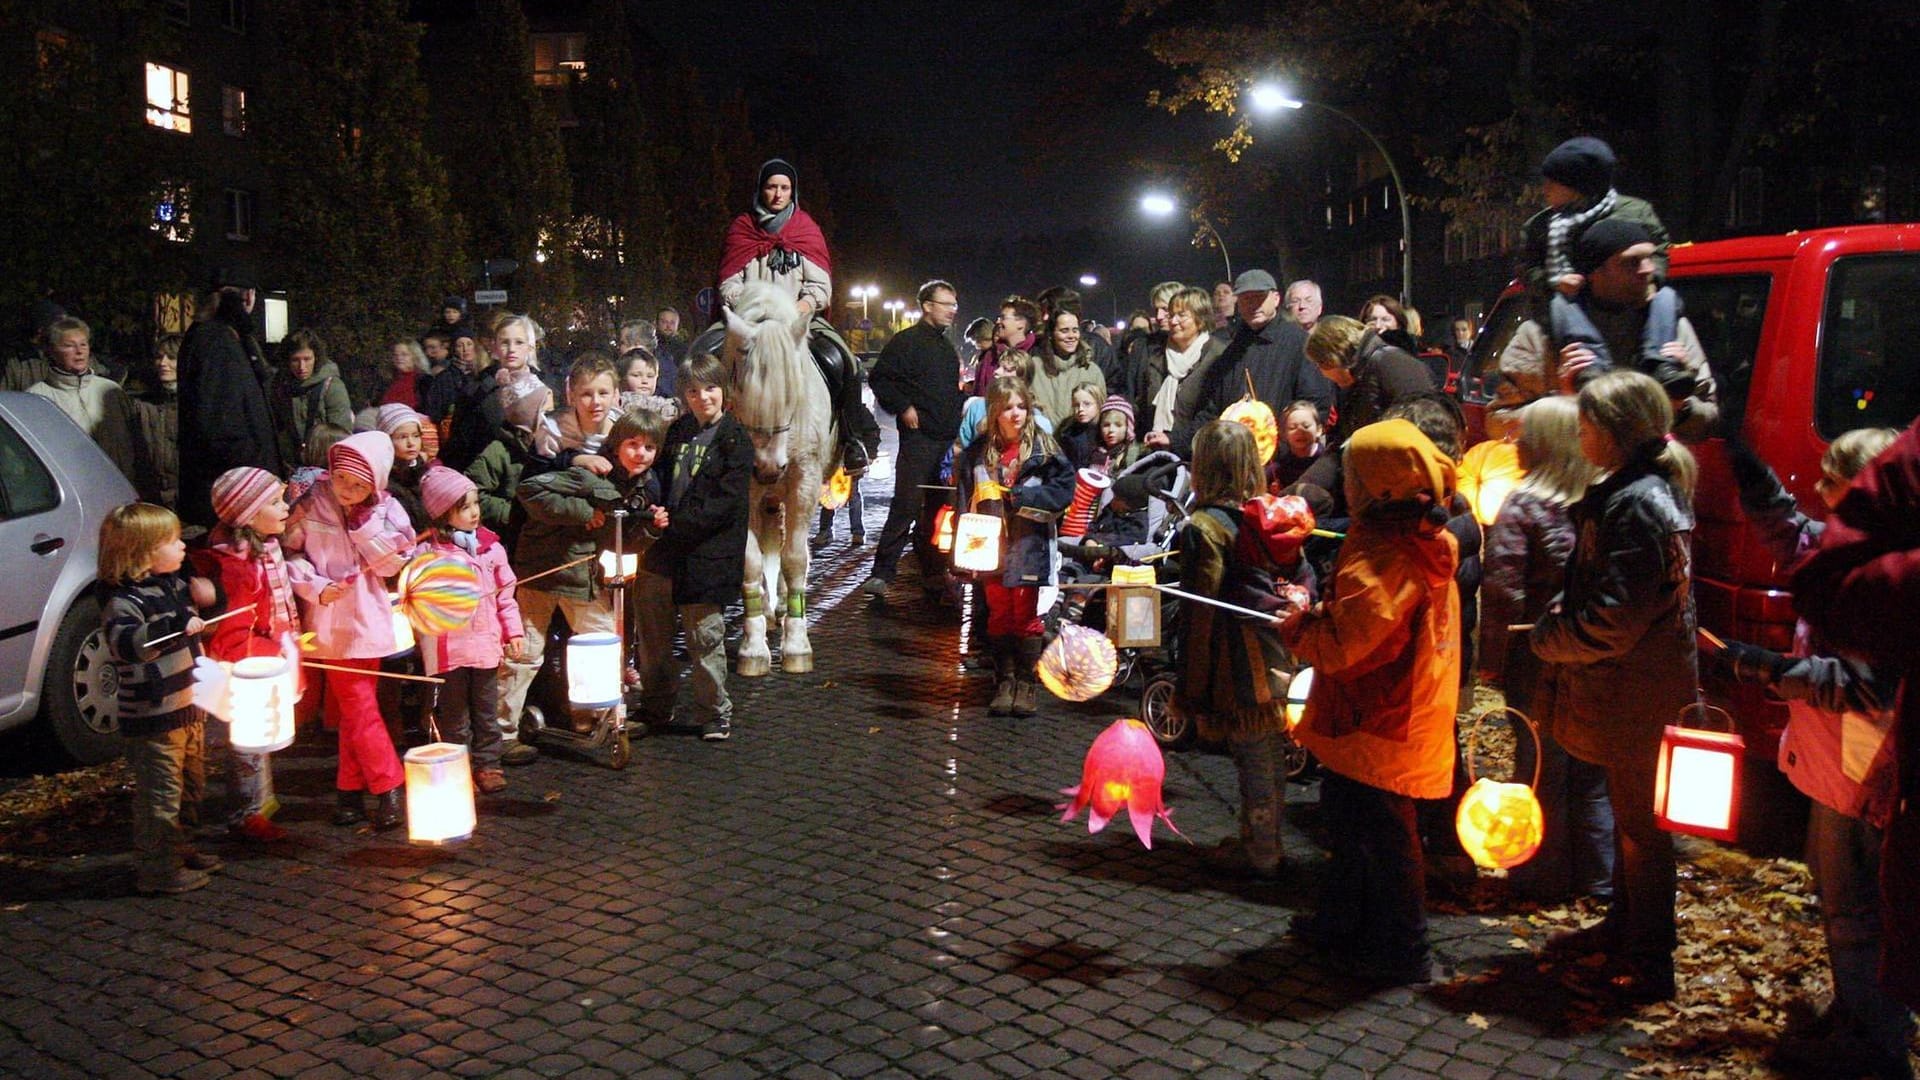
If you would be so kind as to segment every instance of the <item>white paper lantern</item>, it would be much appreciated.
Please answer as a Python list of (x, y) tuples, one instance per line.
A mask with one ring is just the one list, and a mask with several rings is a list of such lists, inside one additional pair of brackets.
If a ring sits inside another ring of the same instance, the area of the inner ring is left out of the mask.
[(609, 549), (601, 552), (599, 559), (599, 565), (602, 571), (603, 579), (609, 582), (627, 580), (637, 572), (640, 556), (631, 552), (618, 555)]
[(417, 645), (411, 623), (406, 616), (397, 593), (389, 593), (394, 651), (388, 655), (400, 655), (413, 651)]
[(229, 687), (231, 695), (229, 738), (234, 750), (250, 754), (267, 753), (284, 749), (293, 741), (295, 733), (294, 707), (297, 697), (298, 669), (285, 656), (248, 656), (231, 665)]
[(472, 835), (477, 823), (471, 770), (467, 748), (458, 744), (435, 742), (409, 750), (404, 757), (405, 787), (409, 842), (416, 845), (436, 846), (465, 840)]
[(1311, 667), (1302, 667), (1293, 677), (1289, 684), (1285, 709), (1286, 723), (1289, 731), (1296, 729), (1303, 718), (1306, 705), (1309, 697), (1315, 673)]
[(608, 708), (618, 705), (622, 699), (622, 679), (621, 644), (618, 634), (605, 632), (572, 635), (567, 644), (566, 663), (570, 704), (580, 708)]
[(998, 515), (969, 513), (959, 515), (953, 551), (954, 565), (959, 569), (980, 572), (991, 572), (999, 569), (1001, 540), (1003, 521)]

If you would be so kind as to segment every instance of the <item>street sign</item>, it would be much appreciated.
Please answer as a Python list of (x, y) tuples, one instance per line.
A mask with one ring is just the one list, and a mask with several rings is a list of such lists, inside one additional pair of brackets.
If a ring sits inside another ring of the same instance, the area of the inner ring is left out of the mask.
[(715, 291), (711, 286), (700, 290), (695, 299), (695, 305), (698, 311), (704, 316), (711, 316), (714, 311), (716, 299)]
[(503, 289), (482, 289), (474, 291), (473, 302), (477, 304), (505, 304), (508, 300), (508, 291)]
[(862, 331), (866, 331), (870, 332), (873, 328), (873, 324), (870, 318), (864, 318), (859, 322), (859, 327)]

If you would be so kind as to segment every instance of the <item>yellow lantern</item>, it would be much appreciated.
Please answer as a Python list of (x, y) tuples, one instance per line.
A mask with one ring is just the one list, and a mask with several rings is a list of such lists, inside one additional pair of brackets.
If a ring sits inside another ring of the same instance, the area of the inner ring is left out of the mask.
[[(1739, 797), (1745, 745), (1726, 710), (1698, 703), (1681, 710), (1681, 723), (1665, 727), (1657, 761), (1654, 811), (1659, 825), (1668, 831), (1691, 834), (1730, 842), (1738, 839)], [(1729, 729), (1723, 732), (1683, 726), (1691, 712), (1701, 720), (1713, 720), (1716, 713)]]
[(953, 548), (954, 565), (959, 569), (980, 572), (993, 572), (1000, 566), (1000, 545), (1003, 523), (999, 515), (967, 513), (959, 516)]
[(282, 655), (245, 657), (233, 663), (230, 670), (229, 738), (234, 750), (251, 754), (267, 753), (283, 749), (290, 745), (295, 735), (294, 705), (298, 696), (298, 666)]
[(836, 468), (833, 474), (822, 483), (818, 502), (821, 508), (828, 510), (836, 510), (847, 502), (851, 494), (853, 482), (843, 468)]
[(1043, 651), (1036, 666), (1039, 679), (1053, 694), (1065, 700), (1078, 702), (1090, 700), (1105, 692), (1113, 683), (1118, 667), (1117, 650), (1105, 635), (1078, 624), (1066, 623)]
[(1272, 460), (1278, 445), (1278, 427), (1276, 418), (1271, 408), (1259, 400), (1249, 391), (1248, 395), (1229, 406), (1220, 414), (1220, 419), (1244, 424), (1253, 432), (1257, 449), (1263, 466)]
[(409, 842), (415, 845), (436, 846), (465, 840), (472, 835), (476, 824), (475, 800), (467, 748), (457, 744), (437, 742), (410, 749), (404, 756), (405, 792)]
[(390, 655), (397, 655), (410, 652), (417, 646), (412, 626), (403, 609), (400, 597), (397, 593), (389, 593), (394, 649)]
[(1123, 648), (1149, 648), (1159, 646), (1161, 638), (1159, 593), (1152, 587), (1157, 580), (1154, 567), (1117, 565), (1113, 568), (1107, 600), (1107, 633), (1115, 646)]
[(634, 576), (637, 571), (640, 557), (634, 553), (617, 554), (610, 550), (600, 552), (599, 563), (603, 578), (606, 582), (624, 581)]
[(1478, 522), (1483, 526), (1489, 526), (1495, 521), (1506, 498), (1514, 492), (1525, 477), (1525, 471), (1520, 465), (1517, 448), (1513, 443), (1491, 440), (1475, 444), (1461, 459), (1458, 476), (1458, 491), (1467, 499)]
[(621, 703), (623, 666), (621, 658), (621, 641), (617, 634), (609, 632), (574, 634), (568, 641), (566, 655), (569, 701), (574, 706), (586, 709), (611, 708)]
[(956, 524), (956, 515), (951, 505), (942, 505), (934, 517), (933, 533), (936, 547), (941, 553), (950, 553), (953, 549)]
[(1489, 713), (1498, 711), (1517, 716), (1536, 742), (1535, 767), (1532, 784), (1496, 781), (1487, 777), (1475, 778), (1462, 797), (1456, 812), (1456, 832), (1467, 855), (1479, 866), (1491, 869), (1509, 869), (1525, 863), (1538, 851), (1544, 836), (1543, 812), (1533, 788), (1538, 784), (1541, 757), (1537, 731), (1531, 721), (1516, 709), (1486, 710), (1466, 722), (1467, 739), (1464, 756), (1468, 772), (1472, 776), (1472, 732)]
[(1304, 717), (1305, 710), (1314, 679), (1314, 669), (1310, 667), (1302, 667), (1293, 676), (1289, 683), (1286, 697), (1285, 714), (1287, 728), (1290, 733), (1296, 729)]

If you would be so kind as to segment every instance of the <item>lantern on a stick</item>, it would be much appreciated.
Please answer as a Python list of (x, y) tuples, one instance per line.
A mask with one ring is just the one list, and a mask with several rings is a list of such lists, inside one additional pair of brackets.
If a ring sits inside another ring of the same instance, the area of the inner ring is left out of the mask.
[(934, 516), (933, 533), (936, 548), (943, 553), (950, 553), (954, 546), (957, 515), (951, 505), (942, 505)]
[(1270, 462), (1276, 452), (1278, 444), (1278, 424), (1272, 409), (1252, 395), (1251, 388), (1248, 395), (1237, 401), (1221, 412), (1220, 419), (1244, 424), (1252, 431), (1262, 466)]
[(1314, 680), (1314, 669), (1310, 667), (1302, 667), (1292, 677), (1288, 685), (1285, 708), (1286, 725), (1289, 732), (1295, 730), (1304, 718), (1304, 714)]
[(1105, 692), (1113, 683), (1118, 667), (1117, 650), (1104, 634), (1078, 624), (1066, 623), (1043, 651), (1036, 666), (1039, 679), (1053, 694), (1065, 700), (1078, 702), (1090, 700)]
[[(413, 557), (400, 572), (394, 596), (397, 612), (413, 630), (422, 635), (443, 635), (469, 626), (483, 594), (476, 567), (464, 557), (429, 552)], [(403, 650), (412, 646), (412, 636), (409, 632)], [(396, 624), (396, 641), (400, 627)]]
[(477, 822), (471, 769), (467, 748), (461, 745), (436, 741), (407, 751), (403, 758), (409, 843), (424, 846), (437, 846), (464, 840), (472, 835)]
[(1130, 718), (1117, 720), (1096, 737), (1085, 758), (1080, 785), (1062, 790), (1072, 801), (1058, 806), (1063, 812), (1062, 821), (1071, 821), (1083, 808), (1088, 810), (1089, 833), (1098, 833), (1121, 810), (1127, 811), (1135, 832), (1145, 847), (1151, 849), (1153, 822), (1161, 819), (1179, 836), (1162, 798), (1165, 762), (1150, 729), (1141, 720)]
[(252, 754), (268, 753), (284, 749), (292, 743), (295, 735), (294, 706), (298, 697), (298, 664), (284, 655), (246, 657), (234, 662), (229, 672), (229, 741), (236, 751)]
[[(1745, 745), (1728, 712), (1715, 706), (1697, 703), (1682, 709), (1679, 723), (1665, 727), (1659, 750), (1654, 797), (1656, 820), (1662, 829), (1731, 842), (1737, 838), (1741, 782)], [(1725, 722), (1726, 732), (1686, 726), (1690, 719), (1696, 722)]]
[(634, 553), (619, 553), (609, 550), (600, 552), (599, 564), (604, 580), (608, 582), (625, 582), (637, 573), (640, 557)]
[(1107, 634), (1115, 646), (1123, 648), (1149, 648), (1158, 646), (1161, 640), (1160, 601), (1156, 588), (1156, 573), (1153, 567), (1117, 565), (1113, 567), (1107, 599)]
[(1003, 520), (998, 514), (970, 513), (959, 515), (953, 547), (953, 560), (956, 568), (975, 572), (991, 572), (999, 569)]
[(833, 474), (822, 482), (818, 501), (821, 509), (836, 510), (846, 503), (851, 496), (853, 481), (843, 468), (836, 468)]
[(1059, 532), (1062, 537), (1075, 538), (1084, 536), (1090, 527), (1102, 494), (1112, 486), (1112, 478), (1103, 471), (1087, 468), (1082, 468), (1077, 471), (1075, 491), (1071, 502), (1061, 521)]
[(1470, 778), (1473, 774), (1472, 735), (1480, 722), (1493, 712), (1504, 712), (1516, 717), (1535, 741), (1534, 772), (1532, 783), (1499, 782), (1487, 777), (1476, 777), (1463, 795), (1456, 811), (1456, 832), (1466, 854), (1479, 866), (1491, 869), (1509, 869), (1525, 863), (1538, 851), (1544, 836), (1543, 812), (1534, 790), (1538, 783), (1541, 760), (1538, 733), (1532, 721), (1516, 709), (1485, 710), (1468, 720), (1464, 759)]
[(584, 709), (611, 708), (621, 703), (623, 670), (620, 637), (611, 631), (572, 635), (567, 644), (566, 665), (570, 705)]

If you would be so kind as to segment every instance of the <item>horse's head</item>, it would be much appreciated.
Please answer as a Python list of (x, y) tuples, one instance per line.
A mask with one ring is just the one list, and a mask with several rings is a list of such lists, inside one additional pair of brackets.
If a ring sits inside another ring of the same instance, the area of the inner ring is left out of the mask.
[(791, 296), (769, 283), (748, 283), (735, 305), (724, 310), (727, 332), (722, 358), (731, 377), (734, 414), (750, 435), (755, 449), (754, 478), (763, 485), (777, 484), (786, 470), (791, 431), (801, 400), (802, 380), (805, 376), (807, 320), (801, 316)]

